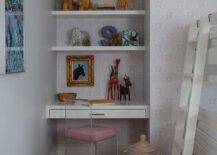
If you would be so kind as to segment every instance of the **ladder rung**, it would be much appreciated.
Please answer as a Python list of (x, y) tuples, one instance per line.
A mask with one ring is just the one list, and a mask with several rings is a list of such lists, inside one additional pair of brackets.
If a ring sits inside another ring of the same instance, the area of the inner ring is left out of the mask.
[(210, 20), (210, 24), (212, 25), (216, 25), (217, 23), (217, 13), (213, 13), (215, 14), (212, 14), (209, 16)]
[(188, 110), (188, 106), (186, 104), (183, 104), (179, 105), (180, 110), (183, 112), (187, 112)]
[(197, 26), (197, 25), (196, 21), (195, 23), (191, 23), (189, 34), (188, 39), (188, 43), (198, 42), (197, 41), (199, 29)]
[(217, 65), (217, 47), (213, 47), (215, 48), (210, 48), (208, 52), (208, 63), (206, 64), (213, 65)]
[(190, 73), (189, 75), (185, 75), (184, 77), (184, 81), (185, 79), (187, 83), (187, 81), (195, 80), (193, 81), (198, 82), (200, 83), (201, 79), (203, 79), (203, 75), (199, 75), (195, 77), (194, 78), (194, 74), (191, 75)]

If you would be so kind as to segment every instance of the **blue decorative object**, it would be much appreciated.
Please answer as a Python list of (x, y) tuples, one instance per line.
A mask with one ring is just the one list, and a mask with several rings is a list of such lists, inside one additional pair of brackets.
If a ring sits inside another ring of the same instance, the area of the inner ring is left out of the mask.
[(14, 73), (23, 72), (24, 70), (24, 50), (23, 52), (24, 44), (24, 39), (23, 20), (24, 15), (23, 8), (23, 0), (6, 0), (5, 3), (5, 12), (6, 18), (5, 16), (6, 38), (6, 73)]
[(137, 31), (133, 30), (124, 30), (126, 31), (122, 31), (121, 36), (122, 42), (122, 46), (139, 46), (139, 33)]
[(111, 46), (109, 45), (110, 43), (110, 39), (112, 39), (112, 38), (116, 33), (117, 35), (117, 31), (118, 32), (116, 28), (112, 26), (106, 26), (102, 28), (101, 31), (102, 37), (105, 39), (100, 41), (100, 42), (102, 46)]

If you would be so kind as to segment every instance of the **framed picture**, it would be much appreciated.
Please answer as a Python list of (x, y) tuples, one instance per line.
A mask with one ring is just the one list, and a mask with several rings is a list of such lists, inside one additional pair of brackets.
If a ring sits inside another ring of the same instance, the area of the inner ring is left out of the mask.
[(67, 62), (67, 86), (70, 87), (74, 86), (81, 87), (89, 87), (94, 86), (94, 56), (92, 55), (78, 55), (74, 56), (67, 56), (66, 60)]
[(6, 0), (5, 3), (5, 23), (4, 21), (5, 27), (5, 40), (6, 50), (5, 54), (6, 66), (5, 64), (6, 69), (6, 73), (16, 73), (23, 72), (25, 71), (24, 66), (24, 10), (23, 8), (24, 4), (24, 0)]

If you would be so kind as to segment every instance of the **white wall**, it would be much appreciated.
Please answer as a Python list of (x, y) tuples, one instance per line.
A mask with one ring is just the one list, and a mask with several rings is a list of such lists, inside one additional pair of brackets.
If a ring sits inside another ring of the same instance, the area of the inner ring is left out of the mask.
[(52, 45), (55, 32), (53, 20), (49, 14), (49, 11), (52, 6), (53, 0), (25, 0), (25, 20), (26, 46), (25, 51), (26, 57), (26, 71), (25, 73), (0, 76), (0, 106), (1, 104), (0, 113), (0, 154), (9, 155), (48, 155), (51, 151), (53, 143), (51, 136), (55, 126), (51, 123), (46, 121), (45, 116), (45, 105), (51, 103), (53, 100), (56, 87), (56, 56), (50, 51), (51, 43)]
[[(150, 19), (151, 17), (150, 36), (150, 78), (151, 82), (150, 89), (151, 118), (150, 122), (151, 142), (157, 146), (160, 151), (161, 155), (170, 155), (172, 144), (174, 130), (175, 116), (175, 110), (178, 104), (179, 99), (185, 53), (189, 22), (193, 21), (200, 18), (200, 17), (208, 15), (208, 13), (217, 12), (217, 1), (215, 0), (151, 0), (151, 12)], [(208, 95), (210, 91), (216, 92), (217, 88), (211, 88), (211, 91), (209, 85), (204, 88), (206, 89), (203, 96), (203, 104), (207, 104), (208, 100), (210, 103), (210, 98)], [(211, 98), (212, 103), (216, 105), (216, 99)]]

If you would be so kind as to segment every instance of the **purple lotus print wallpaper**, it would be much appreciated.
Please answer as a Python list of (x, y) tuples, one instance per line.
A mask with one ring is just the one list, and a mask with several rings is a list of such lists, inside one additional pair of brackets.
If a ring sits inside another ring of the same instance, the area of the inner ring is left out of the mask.
[(24, 34), (23, 25), (24, 17), (23, 4), (23, 0), (5, 0), (5, 15), (6, 37), (6, 73), (15, 73), (24, 72)]

